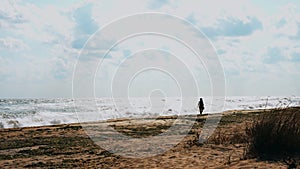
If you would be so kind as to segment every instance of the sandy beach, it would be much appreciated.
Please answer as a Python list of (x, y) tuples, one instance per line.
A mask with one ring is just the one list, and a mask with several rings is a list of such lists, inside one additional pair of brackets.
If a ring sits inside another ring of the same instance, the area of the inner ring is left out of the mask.
[[(245, 150), (247, 145), (244, 140), (245, 136), (245, 127), (255, 120), (262, 113), (268, 113), (269, 110), (231, 110), (223, 113), (222, 118), (216, 130), (209, 140), (202, 145), (197, 145), (197, 133), (200, 132), (207, 115), (196, 116), (195, 123), (190, 131), (179, 144), (162, 154), (146, 158), (129, 158), (124, 156), (113, 154), (103, 149), (93, 142), (86, 133), (80, 124), (70, 124), (36, 127), (32, 127), (5, 129), (0, 129), (0, 164), (1, 168), (288, 168), (286, 161), (273, 161), (263, 160), (256, 158), (245, 158)], [(148, 137), (165, 131), (176, 118), (176, 116), (168, 116), (160, 118), (136, 119), (126, 119), (110, 120), (107, 122), (119, 132), (137, 138)], [(98, 126), (93, 123), (91, 127)], [(85, 123), (85, 127), (90, 125)]]

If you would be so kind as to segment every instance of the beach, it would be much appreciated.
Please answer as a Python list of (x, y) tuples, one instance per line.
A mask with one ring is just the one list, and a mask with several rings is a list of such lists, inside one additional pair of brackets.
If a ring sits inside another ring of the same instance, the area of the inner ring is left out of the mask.
[[(191, 116), (195, 122), (192, 128), (186, 136), (177, 144), (167, 151), (157, 155), (144, 158), (132, 158), (112, 153), (102, 148), (93, 141), (85, 131), (85, 127), (97, 127), (97, 123), (85, 123), (83, 129), (82, 125), (77, 123), (35, 127), (30, 127), (3, 129), (0, 130), (0, 164), (1, 168), (287, 168), (287, 163), (283, 161), (277, 161), (261, 160), (257, 158), (245, 158), (245, 150), (247, 145), (245, 142), (245, 128), (251, 123), (256, 120), (258, 115), (271, 111), (262, 109), (260, 110), (232, 110), (219, 114), (222, 118), (217, 128), (209, 139), (203, 144), (199, 145), (197, 135), (201, 130), (206, 118), (206, 115)], [(159, 134), (164, 132), (178, 116), (166, 116), (158, 118), (144, 118), (142, 119), (128, 118), (104, 121), (119, 132), (135, 138), (141, 138)]]
[(300, 6), (300, 1), (291, 0), (275, 1), (244, 0), (240, 1), (181, 1), (175, 0), (109, 1), (73, 0), (68, 1), (32, 0), (3, 0), (0, 7), (0, 169), (45, 168), (66, 168), (135, 169), (185, 168), (189, 169), (220, 168), (238, 169), (243, 168), (275, 168), (300, 169)]

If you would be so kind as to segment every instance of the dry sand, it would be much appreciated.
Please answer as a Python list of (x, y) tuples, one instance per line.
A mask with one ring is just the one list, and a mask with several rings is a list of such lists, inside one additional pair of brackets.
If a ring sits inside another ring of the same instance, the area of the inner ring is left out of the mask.
[[(200, 132), (206, 117), (205, 115), (196, 117), (196, 121), (192, 129), (179, 144), (164, 153), (154, 156), (146, 158), (129, 158), (124, 156), (113, 154), (103, 149), (93, 142), (86, 133), (80, 124), (57, 125), (51, 126), (4, 129), (0, 129), (0, 164), (1, 168), (287, 168), (287, 165), (281, 161), (262, 161), (255, 158), (249, 159), (244, 158), (246, 143), (240, 142), (245, 136), (245, 128), (247, 123), (251, 123), (263, 110), (243, 111), (233, 111), (224, 112), (221, 121), (217, 129), (209, 140), (201, 146), (197, 145), (197, 140), (196, 133)], [(120, 132), (138, 140), (137, 138), (145, 138), (162, 133), (171, 126), (177, 116), (170, 116), (157, 119), (150, 118), (146, 119), (128, 119), (110, 120), (108, 123)], [(101, 123), (97, 123), (85, 124), (84, 128), (88, 126), (92, 129)], [(169, 135), (169, 139), (172, 140), (173, 135)], [(108, 135), (112, 132), (108, 131)]]

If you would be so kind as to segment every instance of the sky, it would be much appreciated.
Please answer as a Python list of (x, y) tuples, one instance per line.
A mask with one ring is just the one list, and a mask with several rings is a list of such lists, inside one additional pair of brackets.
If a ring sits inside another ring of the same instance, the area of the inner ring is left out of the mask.
[[(67, 1), (49, 0), (40, 1), (36, 0), (23, 1), (19, 0), (3, 0), (0, 6), (0, 98), (17, 98), (30, 97), (34, 98), (55, 97), (72, 97), (74, 82), (74, 70), (78, 70), (78, 62), (83, 63), (87, 67), (99, 62), (99, 58), (89, 60), (91, 53), (82, 55), (82, 50), (92, 37), (113, 22), (125, 17), (142, 13), (164, 13), (184, 20), (205, 35), (215, 52), (224, 72), (225, 85), (219, 85), (224, 88), (226, 96), (300, 96), (300, 2), (291, 0), (262, 1), (258, 0), (228, 0), (224, 1), (212, 0), (208, 1), (152, 0), (132, 0), (128, 1), (116, 0), (71, 0)], [(163, 71), (147, 71), (137, 70), (145, 73), (133, 74), (130, 82), (132, 85), (128, 87), (128, 81), (122, 82), (115, 81), (111, 86), (111, 82), (117, 70), (134, 71), (125, 65), (135, 66), (145, 62), (154, 64), (160, 62), (175, 66), (189, 61), (189, 54), (173, 40), (167, 38), (147, 35), (126, 40), (108, 54), (103, 60), (103, 64), (94, 75), (96, 96), (101, 97), (109, 96), (113, 87), (116, 93), (124, 87), (137, 96), (145, 96), (159, 90), (168, 95), (176, 95), (182, 91), (180, 87), (193, 82), (193, 80), (177, 79), (182, 78), (181, 73), (185, 73), (190, 70), (195, 81), (199, 84), (200, 95), (210, 95), (213, 88), (210, 79), (214, 72), (207, 74), (206, 65), (184, 67), (179, 65), (176, 69), (170, 68), (178, 77)], [(79, 89), (78, 97), (91, 97), (93, 85), (86, 85)], [(96, 46), (100, 48), (108, 48), (112, 43), (99, 40)], [(155, 46), (160, 52), (153, 52), (154, 57), (145, 52), (149, 47)], [(83, 81), (89, 71), (84, 71), (77, 77)], [(143, 58), (138, 62), (130, 62), (130, 58)], [(180, 31), (175, 27), (170, 27), (170, 32)], [(192, 86), (188, 92), (198, 94)], [(125, 58), (126, 64), (119, 66)], [(131, 23), (138, 27), (139, 23)], [(177, 82), (186, 83), (177, 85)], [(127, 25), (123, 25), (125, 30)]]

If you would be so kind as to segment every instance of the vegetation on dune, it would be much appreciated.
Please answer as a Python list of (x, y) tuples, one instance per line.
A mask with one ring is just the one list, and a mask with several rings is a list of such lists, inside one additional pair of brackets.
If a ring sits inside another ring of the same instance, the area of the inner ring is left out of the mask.
[(285, 109), (278, 108), (266, 113), (261, 114), (258, 119), (246, 128), (246, 134), (248, 138), (247, 156), (254, 156), (260, 158), (278, 158), (280, 159), (290, 157), (296, 157), (300, 155), (300, 108), (283, 108)]
[[(280, 161), (286, 163), (289, 168), (295, 168), (299, 165), (300, 155), (300, 107), (280, 108), (267, 110), (258, 113), (256, 112), (240, 115), (236, 113), (229, 115), (223, 116), (221, 121), (221, 127), (219, 126), (214, 133), (204, 144), (223, 145), (232, 145), (234, 146), (245, 145), (244, 152), (242, 159), (256, 158), (262, 160)], [(222, 125), (231, 124), (235, 123), (236, 128), (230, 129)], [(197, 139), (192, 142), (198, 145), (198, 139), (199, 135), (197, 132), (196, 135)]]

